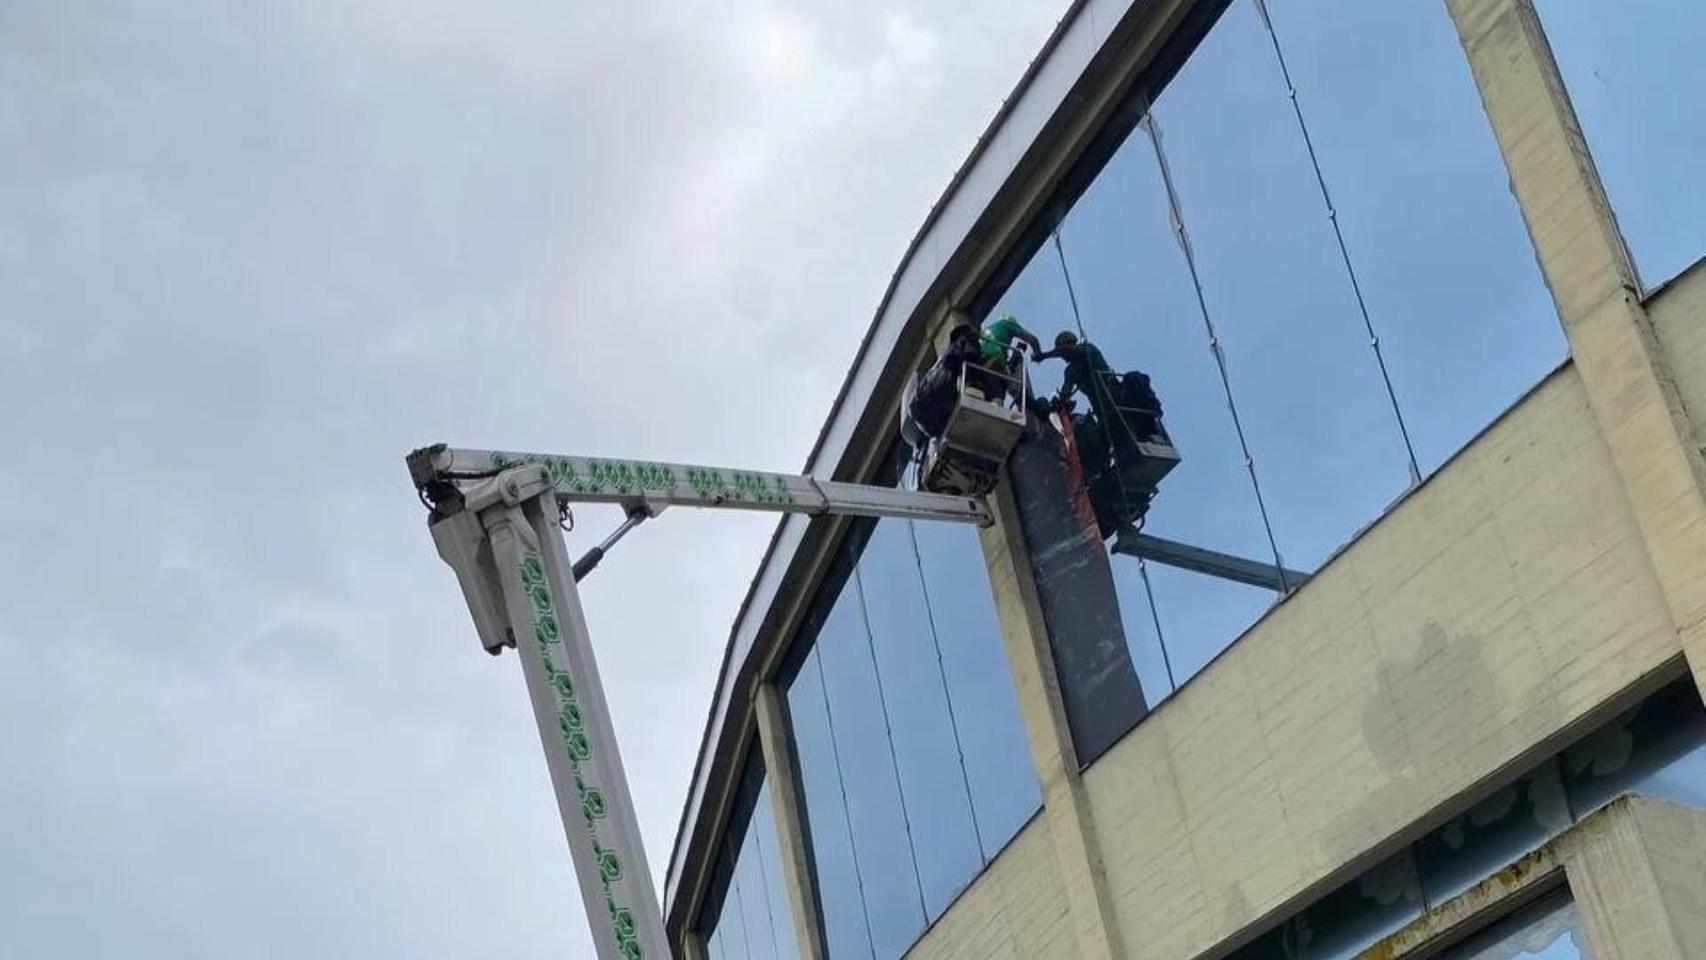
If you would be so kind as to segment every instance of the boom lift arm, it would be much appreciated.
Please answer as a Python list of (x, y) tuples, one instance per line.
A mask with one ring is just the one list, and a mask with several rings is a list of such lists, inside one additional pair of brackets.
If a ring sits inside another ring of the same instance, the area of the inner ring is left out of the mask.
[[(801, 476), (680, 464), (451, 448), (442, 444), (414, 451), (406, 457), (412, 481), (429, 514), (429, 526), (437, 551), (459, 580), (482, 646), (494, 656), (511, 647), (518, 652), (600, 960), (661, 960), (671, 956), (576, 585), (624, 534), (671, 506), (946, 521), (988, 525), (993, 519), (983, 497), (851, 484)], [(1287, 593), (1308, 578), (1305, 574), (1133, 532), (1119, 535), (1114, 551)], [(569, 557), (561, 523), (576, 502), (620, 505), (628, 517), (606, 540), (574, 563)], [(999, 472), (1000, 461), (978, 467)]]
[[(456, 573), (483, 647), (495, 656), (507, 647), (518, 651), (599, 960), (661, 960), (671, 955), (576, 585), (623, 534), (670, 506), (939, 520), (987, 525), (992, 517), (983, 499), (828, 481), (808, 477), (678, 464), (458, 449), (437, 445), (412, 452), (406, 460), (417, 493), (430, 510), (429, 525), (438, 554)], [(622, 506), (628, 519), (578, 563), (570, 562), (561, 522), (573, 503), (608, 503)]]

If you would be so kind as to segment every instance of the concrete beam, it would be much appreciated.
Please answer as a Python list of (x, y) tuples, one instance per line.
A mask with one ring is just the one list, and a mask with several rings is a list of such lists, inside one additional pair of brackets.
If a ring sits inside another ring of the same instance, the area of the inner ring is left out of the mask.
[(1706, 460), (1692, 439), (1698, 434), (1679, 395), (1667, 357), (1641, 299), (1638, 280), (1532, 0), (1444, 0), (1457, 28), (1565, 331), (1601, 437), (1610, 452), (1645, 543), (1647, 554), (1697, 681), (1706, 689)]
[(782, 695), (773, 681), (758, 687), (755, 702), (759, 740), (772, 800), (772, 810), (755, 810), (753, 816), (774, 815), (784, 884), (798, 941), (798, 957), (802, 960), (825, 960), (826, 950), (817, 907), (818, 897), (807, 844), (803, 802), (782, 703)]
[(1706, 939), (1706, 813), (1636, 796), (1625, 796), (1586, 819), (1557, 843), (1595, 957), (1599, 960), (1686, 960), (1704, 955)]
[(1086, 960), (1121, 960), (1126, 956), (1112, 910), (1103, 863), (1058, 683), (1048, 636), (1010, 484), (1005, 479), (989, 499), (996, 521), (980, 533), (1002, 633), (1034, 764), (1043, 793), (1043, 810), (1063, 883), (1080, 956)]

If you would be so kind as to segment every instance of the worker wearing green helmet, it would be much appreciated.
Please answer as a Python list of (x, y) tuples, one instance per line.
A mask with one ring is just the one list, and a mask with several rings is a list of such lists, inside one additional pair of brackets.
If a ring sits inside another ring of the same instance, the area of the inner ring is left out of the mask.
[(1023, 327), (1012, 314), (1003, 314), (986, 323), (981, 334), (981, 348), (985, 365), (997, 370), (1007, 371), (1007, 360), (1016, 339), (1028, 346), (1033, 357), (1042, 352), (1040, 339)]

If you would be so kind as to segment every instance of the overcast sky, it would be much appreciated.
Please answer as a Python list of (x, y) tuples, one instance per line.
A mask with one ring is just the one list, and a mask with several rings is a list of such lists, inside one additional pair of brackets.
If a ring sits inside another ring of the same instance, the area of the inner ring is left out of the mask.
[[(6, 450), (0, 492), (0, 938), (9, 957), (553, 957), (590, 955), (590, 942), (515, 660), (481, 654), (450, 572), (437, 561), (402, 466), (404, 452), (431, 441), (799, 469), (906, 242), (1065, 7), (1065, 0), (981, 4), (737, 2), (719, 4), (413, 0), (12, 0), (0, 5), (0, 403)], [(728, 628), (773, 525), (767, 518), (680, 514), (628, 540), (585, 593), (654, 871), (661, 880)], [(586, 511), (576, 542), (601, 535), (610, 517)]]
[[(857, 4), (738, 0), (714, 5), (506, 0), (5, 0), (0, 6), (0, 517), (0, 954), (34, 957), (587, 957), (591, 945), (516, 661), (482, 655), (451, 573), (436, 560), (401, 457), (428, 442), (799, 469), (907, 242), (1066, 5), (1066, 0)], [(1424, 472), (1432, 471), (1564, 358), (1565, 346), (1444, 5), (1270, 1)], [(1374, 517), (1408, 482), (1399, 441), (1266, 35), (1249, 0), (1239, 0), (1156, 105), (1210, 308), (1226, 344), (1278, 541), (1290, 563), (1312, 567)], [(1147, 140), (1128, 141), (1062, 227), (1084, 323), (1115, 361), (1154, 373), (1185, 459), (1150, 518), (1157, 533), (1258, 556), (1266, 549)], [(661, 881), (729, 627), (774, 523), (765, 517), (682, 513), (626, 540), (583, 593), (656, 876)], [(1548, 0), (1542, 7), (1626, 232), (1652, 284), (1698, 257), (1700, 114), (1666, 91), (1699, 88), (1700, 59), (1680, 40), (1624, 57), (1639, 36), (1701, 36), (1706, 19), (1688, 0), (1642, 0), (1617, 9), (1646, 27), (1608, 32), (1593, 16)], [(1157, 616), (1181, 673), (1200, 668), (1268, 605), (1270, 595), (1157, 569)], [(1045, 249), (1002, 300), (1047, 337), (1073, 322), (1064, 275)], [(1120, 567), (1135, 654), (1152, 703), (1167, 689), (1151, 619), (1127, 565)], [(617, 518), (583, 509), (571, 547), (592, 544)]]

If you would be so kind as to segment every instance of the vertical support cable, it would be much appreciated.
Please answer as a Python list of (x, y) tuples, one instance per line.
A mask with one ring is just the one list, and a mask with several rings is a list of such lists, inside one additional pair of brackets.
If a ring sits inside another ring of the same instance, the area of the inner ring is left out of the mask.
[[(1170, 685), (1170, 693), (1178, 688), (1172, 670), (1164, 634), (1156, 609), (1153, 590), (1144, 559), (1138, 556), (1138, 565), (1159, 647)], [(1088, 344), (1090, 340), (1083, 322), (1060, 233), (1058, 227), (1052, 231), (1053, 243), (1067, 290), (1075, 325), (1082, 341)], [(1123, 473), (1116, 469), (1116, 477), (1120, 486), (1122, 502), (1126, 508), (1130, 510), (1130, 497)], [(1120, 420), (1122, 428), (1134, 441), (1138, 439), (1123, 414), (1114, 406), (1115, 411)], [(1104, 441), (1113, 457), (1114, 444), (1110, 426), (1103, 422)]]
[(830, 735), (832, 753), (849, 845), (849, 851), (852, 855), (856, 885), (859, 892), (861, 911), (871, 958), (875, 960), (874, 944), (875, 940), (871, 925), (858, 852), (858, 845), (853, 834), (843, 771), (832, 712), (830, 708), (827, 682), (822, 662), (822, 651), (820, 646), (814, 646), (810, 657), (815, 663), (823, 699), (826, 722)]
[(1153, 625), (1159, 641), (1164, 667), (1170, 687), (1170, 694), (1177, 691), (1177, 685), (1164, 638), (1155, 602), (1155, 598), (1146, 563), (1142, 557), (1138, 557), (1138, 568), (1145, 591)]
[(899, 770), (892, 725), (880, 670), (875, 656), (873, 635), (870, 629), (870, 620), (861, 578), (856, 566), (853, 577), (861, 608), (861, 616), (878, 697), (878, 702), (883, 719), (887, 744), (896, 781), (896, 785), (910, 859), (919, 896), (921, 916), (927, 925), (929, 919), (929, 912), (925, 898), (915, 842), (906, 801), (904, 782)]
[(1282, 595), (1290, 590), (1283, 560), (1275, 536), (1235, 400), (1225, 356), (1209, 310), (1184, 219), (1180, 202), (1162, 144), (1161, 131), (1151, 112), (1146, 104), (1140, 124), (1145, 130), (1152, 144), (1168, 199), (1171, 226), (1187, 266), (1212, 355), (1216, 363), (1228, 408), (1270, 548)]
[(925, 603), (926, 614), (936, 658), (939, 678), (945, 701), (971, 820), (982, 863), (987, 866), (989, 855), (985, 848), (974, 802), (953, 699), (946, 677), (945, 665), (933, 612), (933, 607), (922, 563), (922, 558), (917, 539), (915, 522), (908, 518), (906, 525)]
[(741, 886), (736, 874), (739, 858), (738, 851), (730, 867), (730, 884), (725, 896), (725, 916), (728, 896), (733, 896), (740, 919), (743, 940), (749, 953), (752, 951), (752, 939), (749, 925), (746, 918), (744, 898), (741, 894)]
[[(757, 858), (756, 870), (759, 876), (764, 898), (766, 916), (772, 956), (783, 957), (776, 935), (776, 923), (771, 890), (769, 886), (763, 832), (759, 827), (758, 817), (762, 815), (759, 800), (762, 796), (755, 796), (753, 813), (749, 818), (747, 830), (752, 836)], [(779, 863), (780, 856), (778, 851), (777, 859)], [(762, 787), (759, 794), (763, 793)]]
[(1364, 296), (1360, 286), (1312, 138), (1278, 37), (1264, 0), (1253, 0), (1257, 12), (1269, 36), (1298, 128), (1312, 166), (1347, 276), (1404, 445), (1412, 484), (1421, 482), (1421, 474), (1413, 445)]

